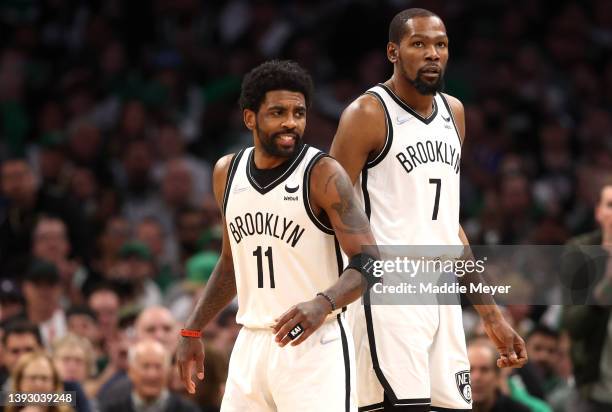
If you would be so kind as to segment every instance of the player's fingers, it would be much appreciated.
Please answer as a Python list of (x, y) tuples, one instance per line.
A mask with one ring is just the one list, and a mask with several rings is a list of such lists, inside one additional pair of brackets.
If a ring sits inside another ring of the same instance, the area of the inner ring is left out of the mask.
[(286, 334), (296, 326), (296, 324), (304, 320), (304, 315), (296, 310), (292, 313), (292, 317), (283, 318), (283, 323), (279, 325), (276, 331), (276, 338), (277, 342), (281, 340)]
[(497, 366), (500, 368), (508, 367), (507, 356), (503, 354), (501, 354), (499, 358), (497, 360)]
[(192, 360), (187, 361), (179, 361), (179, 371), (181, 380), (189, 393), (195, 393), (195, 385), (191, 379)]
[(515, 364), (518, 358), (514, 348), (515, 341), (514, 336), (513, 334), (507, 334), (504, 339), (505, 346), (503, 354), (504, 353), (507, 357), (507, 361), (508, 361), (510, 365)]
[(293, 339), (297, 338), (300, 334), (304, 332), (306, 328), (300, 323), (304, 320), (302, 315), (297, 315), (296, 318), (291, 319), (291, 321), (286, 323), (279, 331), (276, 336), (276, 340), (282, 348)]
[(198, 379), (203, 380), (204, 378), (204, 356), (202, 353), (200, 356), (196, 356), (195, 363), (196, 377), (197, 375)]
[(297, 311), (296, 307), (294, 306), (288, 310), (278, 318), (276, 319), (276, 323), (273, 327), (274, 332), (277, 333), (281, 327), (294, 317)]
[(305, 341), (308, 337), (312, 335), (316, 329), (311, 327), (310, 328), (306, 328), (305, 330), (298, 338), (291, 341), (291, 346), (296, 346)]

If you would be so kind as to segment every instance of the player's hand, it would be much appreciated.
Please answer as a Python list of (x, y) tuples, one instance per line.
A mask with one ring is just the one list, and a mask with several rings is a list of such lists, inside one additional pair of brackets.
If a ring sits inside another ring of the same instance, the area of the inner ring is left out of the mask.
[(496, 347), (501, 357), (496, 361), (499, 368), (511, 367), (509, 368), (520, 368), (526, 364), (528, 359), (524, 341), (502, 316), (497, 316), (490, 320), (484, 320), (484, 327), (485, 331)]
[(185, 337), (180, 336), (176, 354), (177, 365), (180, 378), (189, 393), (194, 394), (195, 392), (195, 384), (192, 379), (194, 364), (197, 377), (202, 381), (204, 378), (204, 347), (202, 342), (199, 338)]
[[(295, 305), (277, 319), (273, 329), (276, 336), (275, 340), (282, 348), (290, 341), (292, 346), (298, 345), (310, 336), (324, 321), (326, 317), (331, 311), (330, 303), (318, 295), (315, 299)], [(301, 333), (297, 334), (292, 341), (289, 332), (295, 329), (298, 324), (301, 329)]]

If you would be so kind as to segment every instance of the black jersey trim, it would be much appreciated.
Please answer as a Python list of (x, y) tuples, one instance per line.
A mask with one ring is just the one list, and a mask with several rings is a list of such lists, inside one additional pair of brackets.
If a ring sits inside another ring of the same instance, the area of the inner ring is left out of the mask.
[(389, 95), (400, 107), (413, 116), (425, 124), (429, 124), (435, 119), (438, 112), (438, 107), (435, 97), (433, 100), (433, 109), (431, 114), (427, 117), (422, 116), (409, 106), (403, 101), (387, 86), (381, 83), (378, 85), (385, 90)]
[[(340, 248), (339, 242), (336, 236), (334, 234), (334, 245), (336, 257), (338, 273), (339, 278), (344, 272), (344, 263), (342, 255), (341, 246)], [(347, 306), (342, 307), (342, 308), (341, 312), (345, 312), (347, 310)]]
[(380, 94), (372, 90), (365, 92), (375, 97), (381, 104), (385, 113), (386, 133), (385, 143), (381, 151), (375, 158), (370, 161), (366, 162), (366, 167), (370, 168), (375, 166), (381, 162), (385, 158), (389, 151), (391, 147), (393, 140), (393, 128), (389, 111), (383, 99)]
[(364, 208), (366, 215), (369, 221), (371, 214), (371, 207), (369, 195), (367, 187), (368, 172), (367, 168), (362, 169), (361, 179), (361, 183), (364, 200)]
[(450, 116), (457, 136), (459, 141), (460, 147), (462, 147), (462, 142), (459, 130), (456, 123), (455, 119), (454, 114), (446, 98), (443, 93), (439, 93), (444, 104)]
[(341, 319), (341, 315), (337, 314), (337, 319), (340, 329), (342, 346), (344, 362), (345, 372), (345, 408), (346, 412), (350, 412), (351, 408), (351, 381), (350, 358), (349, 349), (347, 337)]
[(403, 407), (409, 410), (416, 407), (427, 406), (431, 403), (431, 398), (399, 399), (396, 395), (380, 367), (376, 346), (376, 340), (374, 332), (374, 328), (371, 307), (370, 291), (367, 291), (364, 295), (364, 302), (363, 306), (365, 314), (366, 328), (372, 362), (375, 373), (383, 389), (387, 400), (395, 406), (400, 408)]
[(303, 144), (298, 155), (293, 159), (291, 165), (278, 177), (273, 181), (262, 187), (256, 182), (251, 173), (251, 166), (254, 165), (254, 156), (255, 148), (250, 152), (246, 167), (247, 180), (250, 182), (251, 186), (261, 194), (265, 194), (272, 190), (286, 179), (299, 165), (307, 152), (309, 145)]
[(392, 402), (397, 401), (397, 397), (383, 373), (378, 361), (378, 357), (376, 349), (376, 341), (373, 329), (373, 325), (370, 300), (370, 291), (366, 291), (364, 295), (364, 302), (363, 306), (365, 313), (367, 335), (370, 348), (370, 352), (374, 370), (376, 375), (386, 394)]
[(381, 403), (377, 403), (361, 407), (358, 408), (358, 412), (373, 412), (384, 411), (384, 407), (385, 407), (383, 402), (379, 402)]
[(225, 215), (227, 207), (227, 203), (229, 199), (229, 195), (231, 187), (238, 165), (243, 154), (246, 148), (243, 148), (235, 155), (230, 162), (224, 193), (223, 202), (223, 214)]
[(306, 167), (303, 179), (302, 189), (303, 193), (303, 200), (305, 209), (310, 219), (315, 226), (326, 234), (333, 235), (335, 231), (330, 227), (323, 223), (315, 214), (312, 209), (310, 201), (310, 178), (311, 172), (314, 166), (320, 159), (324, 157), (329, 157), (325, 152), (319, 152), (309, 161)]
[(437, 407), (432, 405), (431, 407), (431, 411), (434, 412), (470, 412), (473, 410), (471, 409), (461, 409), (449, 408)]

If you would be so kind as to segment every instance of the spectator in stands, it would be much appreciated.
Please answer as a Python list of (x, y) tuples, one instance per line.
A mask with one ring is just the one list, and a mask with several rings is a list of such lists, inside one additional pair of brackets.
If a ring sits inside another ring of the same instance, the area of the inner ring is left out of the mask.
[[(63, 383), (58, 372), (49, 356), (40, 352), (36, 352), (25, 355), (21, 358), (15, 368), (12, 377), (13, 385), (11, 389), (14, 392), (35, 392), (39, 393), (62, 392), (65, 390)], [(74, 410), (68, 405), (50, 405), (41, 409), (41, 411), (66, 412)], [(6, 412), (15, 412), (21, 409), (21, 407), (12, 405), (7, 405)]]
[(198, 243), (206, 228), (206, 223), (204, 220), (204, 216), (201, 210), (197, 208), (187, 208), (179, 211), (176, 217), (175, 224), (179, 248), (179, 257), (181, 265), (184, 266), (187, 260), (199, 251), (198, 248)]
[(165, 292), (172, 282), (176, 280), (177, 264), (177, 251), (176, 242), (173, 236), (169, 236), (166, 231), (157, 218), (149, 216), (141, 220), (136, 227), (135, 232), (135, 239), (147, 245), (152, 252), (156, 266), (159, 267), (158, 276), (155, 280), (162, 291)]
[(34, 261), (31, 266), (24, 279), (22, 288), (26, 303), (26, 310), (22, 317), (26, 318), (31, 322), (39, 326), (45, 347), (50, 348), (51, 344), (54, 340), (62, 337), (67, 331), (67, 326), (65, 314), (60, 304), (62, 293), (60, 276), (55, 266), (51, 263), (43, 261)]
[(52, 354), (54, 363), (63, 381), (72, 381), (80, 383), (86, 389), (87, 381), (96, 374), (96, 368), (93, 348), (90, 342), (85, 338), (72, 334), (68, 334), (53, 343)]
[(108, 279), (123, 283), (123, 289), (127, 292), (122, 303), (127, 304), (135, 305), (142, 308), (154, 305), (160, 304), (162, 300), (161, 292), (154, 280), (157, 276), (157, 269), (150, 250), (146, 245), (140, 242), (132, 241), (123, 245), (119, 251), (118, 255), (118, 259), (115, 265), (111, 267), (106, 275)]
[(136, 320), (135, 325), (136, 338), (138, 341), (148, 339), (159, 341), (172, 356), (178, 343), (179, 331), (179, 326), (172, 314), (168, 309), (162, 306), (151, 306), (144, 309), (140, 314)]
[(569, 289), (568, 305), (564, 307), (564, 325), (568, 332), (571, 340), (571, 352), (577, 391), (570, 410), (577, 412), (592, 412), (607, 411), (612, 408), (612, 320), (611, 314), (612, 292), (612, 183), (607, 182), (601, 189), (595, 212), (595, 218), (599, 225), (597, 230), (572, 239), (567, 244), (561, 275), (565, 286)]
[(107, 405), (102, 407), (101, 412), (126, 412), (152, 410), (163, 412), (195, 412), (199, 409), (190, 402), (174, 394), (168, 390), (168, 380), (171, 364), (171, 356), (161, 343), (151, 340), (144, 340), (131, 347), (128, 356), (129, 370), (128, 374), (132, 385), (131, 392), (119, 398), (115, 398)]
[(98, 345), (100, 342), (102, 337), (100, 331), (96, 313), (90, 308), (86, 306), (73, 306), (66, 311), (66, 316), (68, 331), (73, 334), (86, 339), (93, 345)]
[(42, 350), (43, 344), (40, 332), (37, 326), (28, 322), (20, 321), (15, 321), (6, 327), (2, 338), (3, 354), (2, 365), (3, 363), (3, 370), (1, 376), (3, 390), (10, 390), (12, 383), (10, 377), (14, 370), (17, 363), (22, 355)]
[(483, 340), (478, 340), (468, 345), (467, 349), (470, 366), (472, 408), (474, 412), (530, 412), (529, 408), (511, 399), (500, 391), (500, 370), (496, 364), (496, 350), (487, 342)]
[(526, 347), (530, 361), (533, 365), (542, 387), (544, 394), (544, 399), (562, 383), (556, 373), (556, 369), (559, 353), (559, 333), (543, 325), (537, 325), (529, 334), (526, 339)]
[(81, 289), (87, 278), (87, 272), (85, 268), (77, 262), (69, 257), (71, 246), (65, 223), (59, 218), (48, 216), (42, 216), (35, 225), (33, 234), (32, 255), (37, 258), (54, 264), (60, 275), (61, 283), (65, 296), (68, 297), (70, 302), (77, 303), (82, 302)]
[(114, 336), (117, 332), (118, 328), (120, 303), (118, 294), (116, 292), (111, 286), (103, 285), (98, 285), (90, 294), (87, 301), (88, 305), (95, 313), (99, 324), (100, 334), (103, 339), (107, 339)]
[(0, 224), (0, 273), (14, 276), (20, 271), (27, 267), (28, 252), (32, 243), (32, 236), (35, 223), (41, 214), (55, 215), (61, 218), (67, 225), (71, 242), (75, 247), (75, 252), (86, 260), (89, 252), (89, 239), (87, 227), (84, 222), (80, 209), (68, 199), (49, 193), (39, 186), (37, 179), (29, 164), (24, 159), (12, 159), (2, 163), (1, 172), (1, 181), (2, 193), (9, 201), (6, 217), (10, 215), (11, 219), (5, 219)]

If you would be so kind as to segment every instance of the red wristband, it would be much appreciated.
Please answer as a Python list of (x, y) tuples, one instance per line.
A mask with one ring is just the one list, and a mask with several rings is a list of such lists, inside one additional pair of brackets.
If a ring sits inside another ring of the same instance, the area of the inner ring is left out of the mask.
[(198, 330), (182, 329), (181, 328), (180, 335), (183, 337), (200, 338), (201, 336), (201, 331)]

